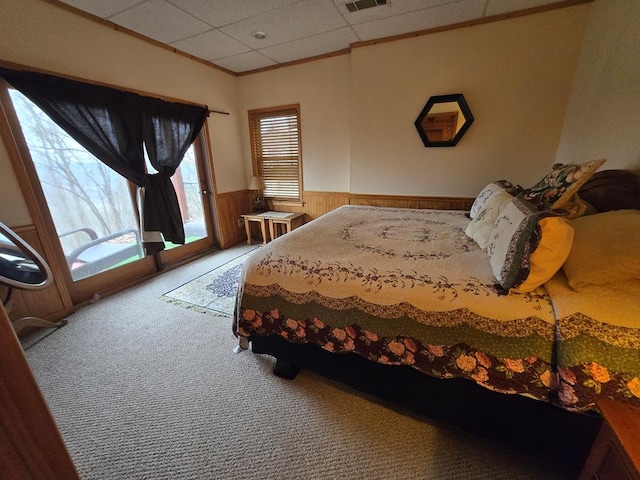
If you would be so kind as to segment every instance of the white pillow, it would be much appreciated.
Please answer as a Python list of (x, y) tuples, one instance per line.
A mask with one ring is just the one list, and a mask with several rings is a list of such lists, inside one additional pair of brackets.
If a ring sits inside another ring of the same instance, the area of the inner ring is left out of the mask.
[(505, 191), (513, 195), (517, 194), (523, 189), (519, 186), (512, 183), (506, 180), (498, 180), (487, 185), (478, 195), (474, 201), (470, 210), (469, 215), (471, 219), (475, 218), (489, 198), (500, 191)]
[(499, 214), (506, 205), (513, 199), (512, 195), (503, 190), (493, 194), (484, 204), (482, 208), (470, 222), (465, 231), (466, 235), (473, 239), (484, 251), (486, 249), (493, 226)]

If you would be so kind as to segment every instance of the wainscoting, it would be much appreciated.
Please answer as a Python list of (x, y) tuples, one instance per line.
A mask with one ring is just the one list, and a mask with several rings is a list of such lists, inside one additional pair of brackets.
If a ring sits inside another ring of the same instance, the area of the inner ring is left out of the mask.
[[(269, 210), (299, 213), (305, 213), (305, 222), (312, 220), (340, 206), (349, 204), (358, 205), (368, 205), (385, 207), (453, 210), (469, 210), (474, 200), (473, 198), (455, 197), (428, 197), (389, 195), (353, 194), (342, 192), (326, 192), (304, 191), (302, 204), (268, 203)], [(251, 204), (252, 192), (244, 190), (216, 195), (217, 204), (220, 244), (222, 249), (228, 248), (239, 243), (246, 241), (246, 235), (243, 226), (239, 227), (237, 222), (241, 215), (251, 211)]]
[(247, 240), (243, 224), (239, 227), (238, 222), (242, 215), (251, 212), (252, 206), (252, 193), (247, 190), (216, 194), (216, 203), (218, 234), (221, 249), (225, 249)]
[[(51, 321), (57, 321), (72, 313), (74, 309), (70, 296), (62, 280), (61, 272), (56, 269), (55, 262), (48, 261), (53, 273), (53, 284), (41, 290), (27, 290), (13, 289), (11, 296), (11, 308), (8, 315), (13, 320), (27, 316), (35, 316)], [(46, 259), (47, 257), (40, 238), (34, 225), (15, 227), (13, 230), (24, 240)], [(7, 287), (0, 285), (0, 289), (3, 299), (7, 294)]]

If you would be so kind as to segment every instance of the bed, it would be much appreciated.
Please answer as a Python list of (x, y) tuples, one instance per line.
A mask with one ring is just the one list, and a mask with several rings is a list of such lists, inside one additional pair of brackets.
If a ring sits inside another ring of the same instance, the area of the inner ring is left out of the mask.
[[(277, 357), (275, 374), (293, 379), (300, 366), (435, 417), (521, 439), (523, 430), (534, 445), (549, 437), (559, 443), (571, 441), (579, 457), (585, 453), (600, 423), (594, 405), (601, 395), (640, 406), (640, 276), (637, 261), (629, 265), (628, 256), (637, 253), (637, 238), (622, 237), (613, 227), (631, 224), (624, 235), (635, 235), (640, 205), (640, 176), (630, 171), (596, 171), (603, 160), (577, 166), (557, 165), (536, 185), (526, 190), (505, 181), (492, 182), (478, 196), (470, 212), (389, 208), (345, 205), (256, 250), (246, 263), (238, 294), (233, 329), (238, 338), (251, 342), (252, 351)], [(598, 245), (579, 246), (591, 242), (594, 227), (607, 245), (619, 240), (632, 251), (613, 251), (621, 258), (605, 260), (611, 271), (601, 272), (595, 259)]]

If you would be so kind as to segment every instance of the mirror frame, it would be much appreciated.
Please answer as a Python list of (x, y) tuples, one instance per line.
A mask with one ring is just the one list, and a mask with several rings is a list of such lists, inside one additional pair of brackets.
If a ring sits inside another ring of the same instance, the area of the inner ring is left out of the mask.
[[(473, 123), (474, 118), (468, 105), (464, 97), (461, 93), (447, 95), (431, 96), (415, 121), (414, 124), (423, 142), (425, 147), (442, 147), (455, 146)], [(460, 110), (465, 119), (465, 121), (451, 140), (439, 141), (430, 141), (422, 124), (435, 104), (453, 102), (457, 103)]]
[(53, 283), (53, 275), (49, 266), (42, 256), (37, 252), (10, 228), (0, 221), (0, 232), (16, 245), (24, 254), (26, 258), (33, 261), (41, 271), (44, 278), (43, 282), (31, 284), (18, 281), (12, 278), (0, 275), (0, 283), (4, 283), (6, 286), (27, 290), (38, 290), (47, 287)]

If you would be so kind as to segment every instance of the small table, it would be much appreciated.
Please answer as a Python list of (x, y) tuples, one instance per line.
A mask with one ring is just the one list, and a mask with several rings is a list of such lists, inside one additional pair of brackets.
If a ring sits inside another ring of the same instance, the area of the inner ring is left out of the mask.
[(279, 236), (278, 225), (283, 225), (287, 231), (282, 233), (288, 233), (302, 224), (304, 217), (304, 213), (275, 212), (267, 212), (270, 213), (269, 220), (270, 235), (272, 240)]
[(268, 214), (274, 213), (276, 212), (265, 212), (263, 213), (254, 213), (242, 215), (244, 222), (245, 229), (247, 236), (247, 241), (248, 245), (252, 245), (252, 239), (251, 235), (250, 222), (258, 222), (260, 225), (263, 240), (263, 244), (267, 243), (266, 221), (267, 223), (268, 219)]
[(597, 406), (603, 417), (603, 423), (600, 431), (595, 441), (579, 480), (636, 480), (640, 479), (640, 408), (606, 398), (597, 402)]
[(269, 222), (269, 232), (272, 240), (276, 238), (279, 234), (277, 225), (284, 225), (287, 233), (301, 225), (303, 223), (304, 213), (296, 213), (284, 212), (269, 211), (261, 213), (254, 213), (242, 215), (247, 236), (247, 242), (250, 246), (252, 242), (250, 222), (258, 222), (260, 225), (263, 243), (266, 244), (268, 240), (266, 229), (266, 223)]

